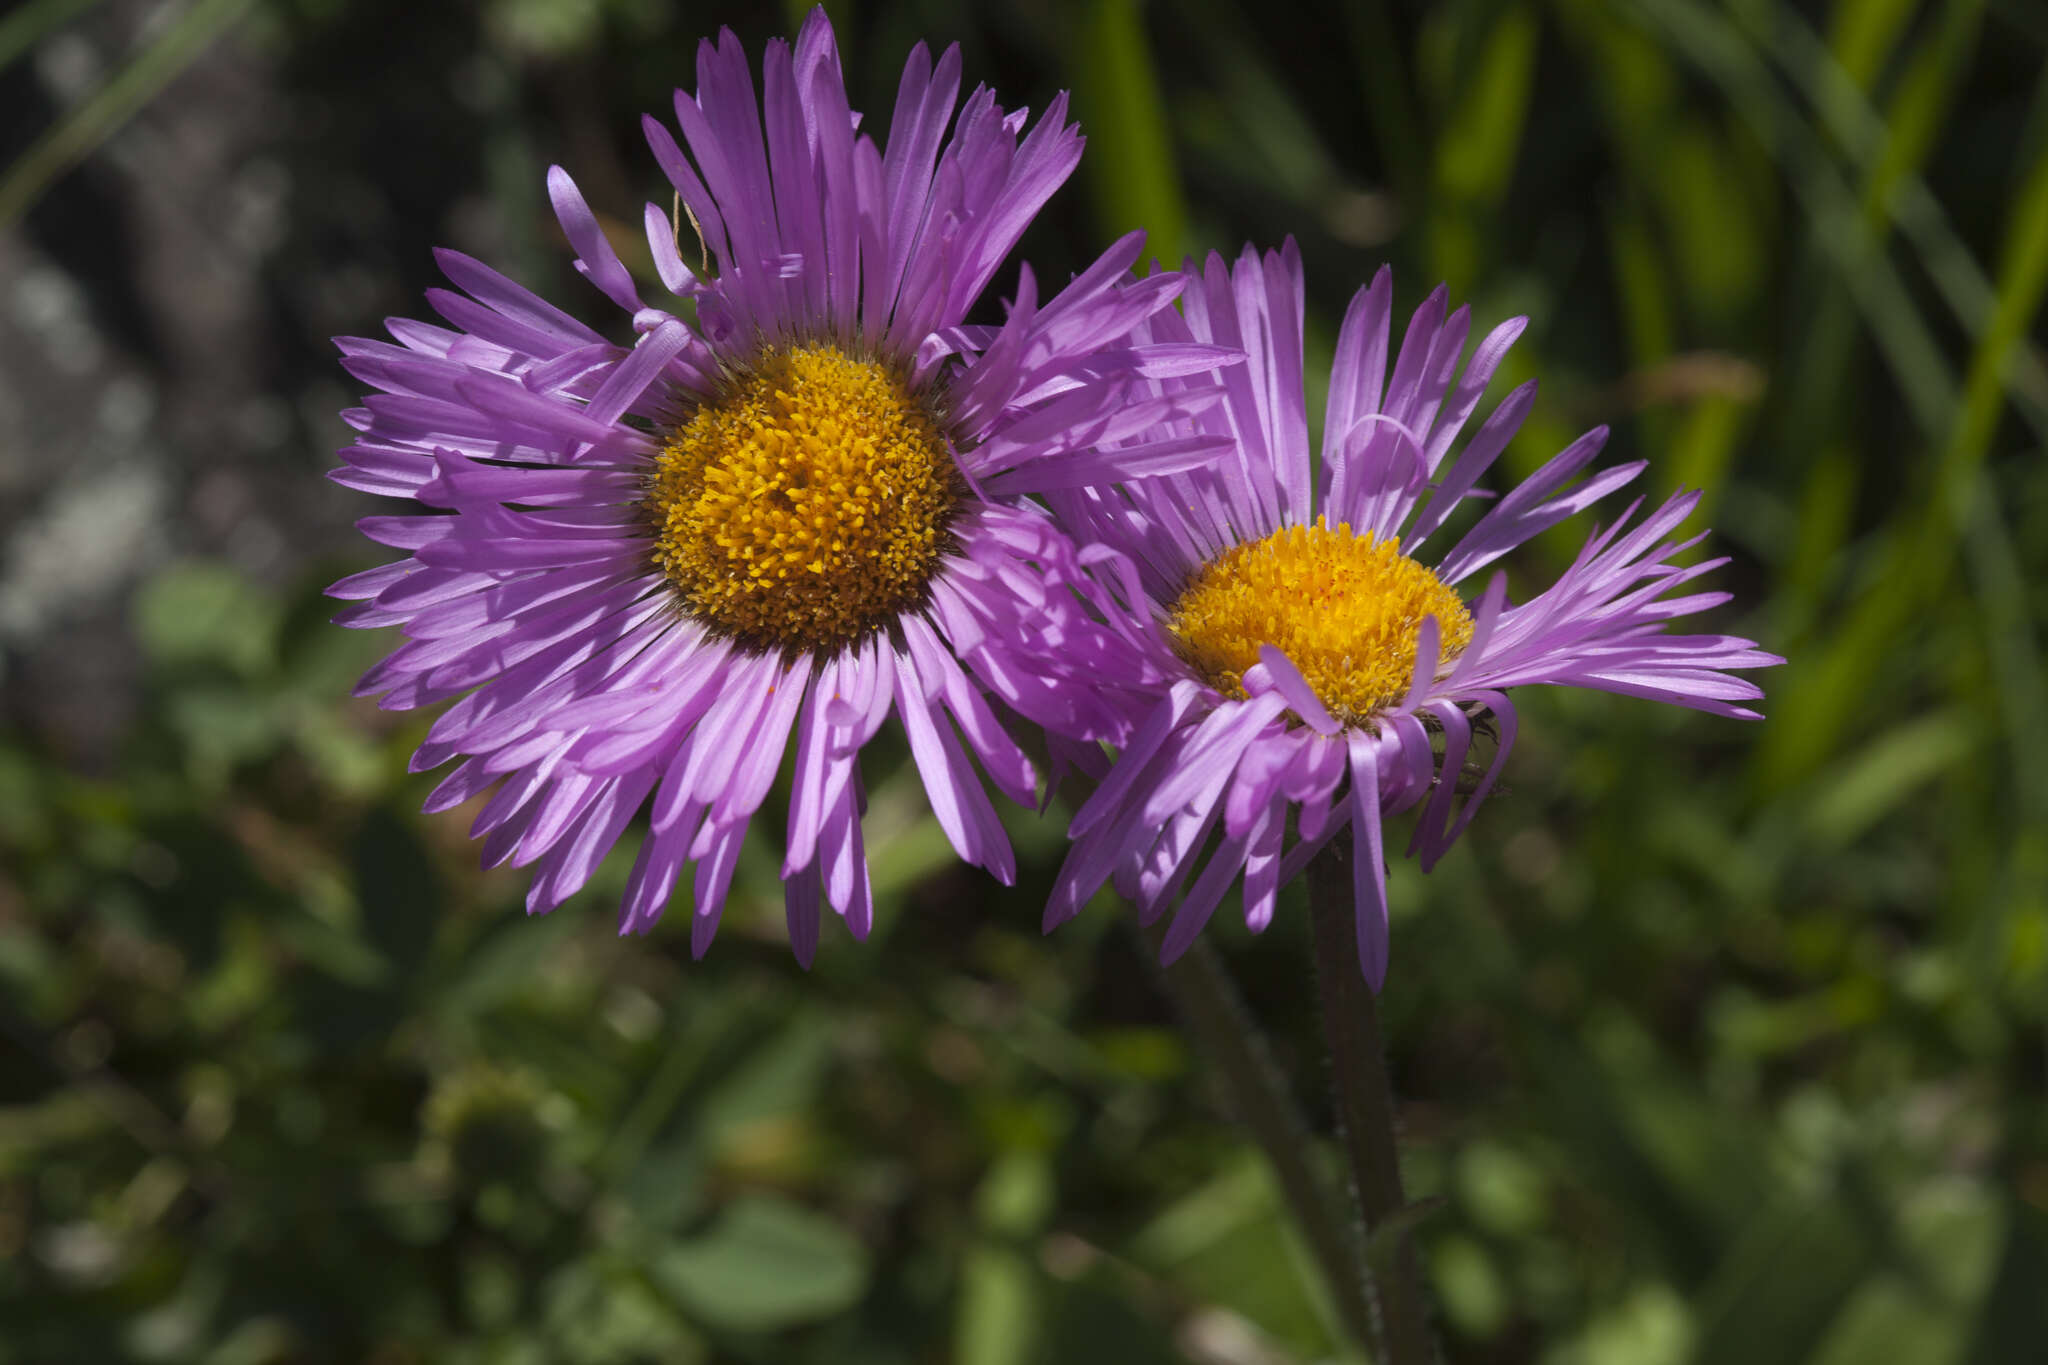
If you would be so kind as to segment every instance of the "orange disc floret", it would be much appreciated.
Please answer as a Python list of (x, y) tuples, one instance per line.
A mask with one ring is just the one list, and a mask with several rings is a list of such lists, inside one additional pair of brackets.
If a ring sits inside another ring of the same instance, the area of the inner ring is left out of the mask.
[(830, 651), (864, 636), (925, 601), (929, 584), (950, 541), (948, 525), (960, 499), (959, 475), (937, 420), (899, 374), (888, 366), (822, 345), (771, 349), (667, 435), (645, 500), (654, 530), (653, 557), (693, 617), (744, 643), (760, 649)]
[(1271, 643), (1288, 655), (1335, 718), (1351, 724), (1401, 700), (1412, 682), (1422, 620), (1435, 616), (1440, 630), (1440, 661), (1454, 659), (1472, 639), (1473, 621), (1461, 597), (1423, 565), (1401, 554), (1397, 540), (1355, 534), (1346, 523), (1332, 529), (1320, 517), (1313, 526), (1288, 526), (1259, 540), (1235, 545), (1207, 564), (1172, 603), (1166, 623), (1184, 659), (1225, 695), (1244, 698), (1243, 673), (1259, 661), (1260, 646)]

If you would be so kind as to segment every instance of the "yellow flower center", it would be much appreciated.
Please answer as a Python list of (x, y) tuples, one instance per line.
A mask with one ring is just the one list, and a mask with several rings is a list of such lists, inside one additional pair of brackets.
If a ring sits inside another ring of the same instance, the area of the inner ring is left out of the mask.
[(1354, 723), (1403, 698), (1413, 681), (1421, 621), (1434, 615), (1440, 628), (1440, 663), (1456, 657), (1472, 639), (1473, 621), (1461, 598), (1424, 566), (1400, 554), (1397, 540), (1355, 535), (1346, 523), (1333, 530), (1320, 517), (1315, 525), (1286, 527), (1257, 541), (1235, 545), (1206, 565), (1172, 604), (1166, 623), (1183, 657), (1218, 690), (1240, 699), (1246, 696), (1242, 680), (1266, 643), (1279, 647), (1300, 670), (1309, 686), (1340, 723)]
[(667, 436), (645, 499), (654, 532), (653, 557), (694, 617), (757, 649), (830, 651), (864, 636), (921, 603), (950, 538), (946, 529), (960, 498), (959, 476), (935, 418), (893, 368), (822, 345), (768, 350), (716, 400), (705, 402)]

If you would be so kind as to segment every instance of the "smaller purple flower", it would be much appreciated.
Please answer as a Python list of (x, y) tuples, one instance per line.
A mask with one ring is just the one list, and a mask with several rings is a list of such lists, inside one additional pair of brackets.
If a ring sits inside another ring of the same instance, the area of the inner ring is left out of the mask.
[(681, 882), (694, 891), (693, 952), (711, 942), (746, 833), (794, 743), (794, 774), (781, 865), (791, 945), (808, 965), (826, 903), (863, 939), (872, 923), (858, 755), (893, 713), (901, 721), (937, 820), (961, 856), (1009, 882), (1015, 861), (981, 775), (1018, 802), (1035, 800), (1038, 775), (1003, 720), (1012, 711), (1073, 734), (1113, 733), (1117, 717), (1044, 666), (1077, 616), (1072, 548), (1030, 494), (1187, 467), (1220, 449), (1217, 438), (1141, 435), (1215, 401), (1216, 390), (1145, 387), (1232, 360), (1208, 345), (1133, 344), (1133, 329), (1173, 301), (1178, 276), (1132, 281), (1136, 233), (1044, 301), (1026, 268), (1000, 326), (965, 321), (1032, 218), (1078, 163), (1082, 142), (1059, 97), (1033, 127), (981, 88), (960, 102), (960, 52), (911, 52), (883, 143), (859, 131), (825, 13), (814, 10), (796, 41), (767, 48), (760, 92), (734, 35), (700, 45), (696, 94), (675, 94), (682, 141), (651, 117), (644, 132), (708, 259), (693, 271), (666, 206), (646, 206), (647, 247), (676, 309), (647, 303), (566, 172), (551, 170), (548, 189), (580, 270), (631, 326), (631, 343), (616, 343), (468, 256), (440, 254), (454, 289), (428, 295), (448, 327), (393, 319), (394, 342), (341, 339), (346, 367), (377, 392), (345, 417), (361, 434), (333, 476), (346, 487), (417, 503), (414, 514), (365, 519), (362, 530), (403, 557), (334, 585), (345, 625), (400, 627), (408, 639), (360, 684), (395, 710), (449, 702), (413, 759), (415, 770), (457, 764), (427, 802), (436, 811), (487, 795), (473, 829), (490, 864), (534, 865), (528, 910), (545, 912), (582, 887), (639, 814), (650, 823), (620, 909), (622, 932), (652, 926)]
[[(1359, 965), (1377, 991), (1389, 958), (1382, 827), (1385, 815), (1423, 806), (1409, 849), (1429, 870), (1462, 833), (1493, 786), (1517, 734), (1512, 688), (1559, 683), (1643, 697), (1753, 720), (1758, 687), (1728, 672), (1783, 662), (1743, 638), (1665, 633), (1666, 623), (1727, 602), (1726, 592), (1678, 592), (1725, 561), (1677, 562), (1701, 537), (1670, 539), (1700, 498), (1683, 492), (1641, 517), (1641, 500), (1592, 536), (1560, 579), (1524, 601), (1510, 601), (1505, 573), (1495, 572), (1473, 600), (1458, 588), (1513, 549), (1631, 482), (1644, 464), (1615, 467), (1580, 480), (1606, 441), (1605, 427), (1584, 434), (1452, 538), (1444, 527), (1515, 434), (1534, 402), (1534, 381), (1514, 389), (1455, 455), (1452, 450), (1526, 318), (1494, 328), (1459, 371), (1471, 324), (1467, 307), (1450, 314), (1442, 287), (1414, 314), (1389, 371), (1391, 272), (1354, 296), (1337, 340), (1318, 469), (1311, 456), (1303, 372), (1303, 273), (1292, 241), (1279, 252), (1188, 265), (1181, 313), (1161, 312), (1138, 331), (1144, 343), (1208, 341), (1246, 351), (1247, 364), (1220, 372), (1225, 402), (1145, 438), (1225, 436), (1233, 449), (1213, 464), (1115, 489), (1058, 490), (1047, 497), (1092, 566), (1091, 600), (1129, 648), (1114, 684), (1130, 702), (1133, 730), (1107, 774), (1071, 823), (1072, 845), (1045, 915), (1047, 930), (1070, 918), (1110, 878), (1149, 922), (1178, 904), (1163, 947), (1168, 961), (1185, 951), (1231, 887), (1241, 884), (1247, 924), (1257, 933), (1270, 923), (1279, 889), (1348, 827), (1353, 849)], [(1481, 730), (1493, 734), (1494, 755), (1460, 804), (1461, 778)]]

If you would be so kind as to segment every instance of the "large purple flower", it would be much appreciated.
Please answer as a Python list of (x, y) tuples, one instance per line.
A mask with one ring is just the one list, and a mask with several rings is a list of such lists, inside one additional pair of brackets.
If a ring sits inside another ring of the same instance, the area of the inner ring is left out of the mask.
[[(1727, 593), (1671, 594), (1725, 561), (1680, 566), (1676, 557), (1700, 539), (1667, 540), (1699, 500), (1681, 493), (1637, 521), (1640, 500), (1590, 540), (1556, 583), (1515, 603), (1500, 572), (1469, 602), (1456, 587), (1519, 545), (1630, 482), (1644, 466), (1626, 464), (1577, 481), (1604, 445), (1604, 427), (1582, 436), (1452, 538), (1439, 535), (1530, 411), (1535, 382), (1515, 388), (1454, 457), (1453, 447), (1525, 319), (1507, 321), (1483, 339), (1459, 375), (1471, 319), (1438, 289), (1414, 315), (1389, 373), (1391, 274), (1385, 270), (1355, 296), (1338, 335), (1318, 475), (1312, 462), (1303, 379), (1303, 278), (1293, 243), (1262, 258), (1248, 248), (1233, 270), (1213, 254), (1181, 302), (1140, 329), (1146, 342), (1210, 341), (1247, 351), (1247, 364), (1223, 372), (1225, 404), (1149, 436), (1227, 436), (1235, 452), (1203, 467), (1123, 488), (1052, 493), (1050, 499), (1099, 575), (1092, 596), (1133, 648), (1123, 674), (1140, 718), (1114, 766), (1072, 822), (1073, 844), (1045, 916), (1048, 929), (1072, 916), (1107, 878), (1136, 900), (1147, 923), (1178, 901), (1163, 949), (1169, 959), (1186, 949), (1230, 888), (1241, 881), (1247, 922), (1255, 932), (1269, 924), (1279, 888), (1348, 825), (1352, 831), (1359, 963), (1375, 991), (1383, 981), (1388, 950), (1382, 816), (1425, 802), (1410, 848), (1428, 869), (1450, 847), (1492, 787), (1517, 732), (1512, 687), (1570, 683), (1745, 718), (1760, 689), (1726, 671), (1782, 662), (1742, 638), (1665, 634), (1665, 623), (1727, 601)], [(1479, 729), (1493, 732), (1493, 757), (1460, 806), (1460, 780)]]
[(815, 10), (795, 43), (768, 47), (759, 97), (734, 35), (700, 46), (697, 93), (674, 100), (687, 155), (664, 125), (647, 118), (645, 134), (689, 221), (649, 204), (645, 227), (656, 268), (682, 315), (647, 304), (567, 174), (551, 169), (548, 188), (582, 273), (631, 320), (632, 345), (614, 343), (466, 255), (438, 258), (457, 289), (428, 295), (448, 328), (394, 319), (391, 343), (342, 339), (348, 370), (379, 391), (346, 418), (361, 433), (336, 481), (433, 509), (363, 521), (365, 534), (407, 556), (336, 585), (349, 626), (401, 626), (408, 637), (361, 685), (400, 710), (451, 700), (413, 760), (416, 771), (461, 760), (427, 803), (441, 811), (496, 788), (474, 824), (489, 863), (536, 864), (527, 907), (544, 912), (578, 889), (643, 807), (652, 820), (623, 899), (622, 930), (651, 926), (685, 866), (694, 863), (694, 951), (709, 945), (745, 833), (795, 733), (794, 783), (782, 870), (791, 943), (807, 964), (818, 940), (821, 896), (863, 937), (872, 911), (860, 826), (859, 750), (896, 712), (938, 819), (961, 856), (1010, 881), (1014, 858), (969, 753), (1011, 798), (1033, 800), (1037, 775), (1000, 720), (1005, 707), (1069, 733), (1114, 733), (1115, 717), (1040, 666), (1072, 617), (1071, 548), (1024, 494), (1189, 466), (1220, 444), (1184, 431), (1143, 438), (1216, 396), (1156, 384), (1217, 365), (1215, 348), (1128, 338), (1179, 290), (1179, 277), (1127, 278), (1140, 246), (1135, 233), (1043, 304), (1027, 268), (1001, 326), (962, 325), (1001, 262), (1080, 156), (1061, 96), (1032, 130), (979, 89), (958, 107), (959, 52), (910, 54), (885, 146), (857, 133), (829, 23)]

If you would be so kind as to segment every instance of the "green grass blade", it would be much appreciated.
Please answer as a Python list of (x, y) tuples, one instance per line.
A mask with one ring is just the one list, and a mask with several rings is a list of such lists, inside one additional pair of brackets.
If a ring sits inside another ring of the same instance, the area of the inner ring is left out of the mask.
[[(1966, 74), (1968, 56), (1981, 23), (1983, 7), (1975, 0), (1963, 0), (1950, 8), (1935, 39), (1918, 53), (1887, 113), (1879, 112), (1858, 88), (1852, 72), (1836, 64), (1829, 50), (1795, 12), (1781, 6), (1755, 34), (1760, 48), (1773, 54), (1789, 77), (1809, 95), (1827, 133), (1845, 147), (1866, 175), (1861, 199), (1865, 220), (1874, 231), (1889, 223), (1908, 241), (1955, 318), (1973, 334), (1986, 325), (1995, 301), (1990, 281), (1948, 221), (1948, 216), (1920, 173), (1933, 148), (1935, 135)], [(2048, 437), (2048, 368), (2038, 353), (2024, 347), (2015, 356), (2008, 389), (2017, 410), (2039, 436)]]
[(2003, 410), (2007, 375), (2014, 356), (2027, 337), (2048, 283), (2048, 149), (2044, 149), (2027, 175), (2009, 220), (2005, 256), (1996, 288), (1996, 305), (1972, 357), (1959, 414), (1931, 473), (1929, 494), (1916, 521), (1905, 531), (1834, 642), (1782, 699), (1775, 751), (1781, 778), (1807, 771), (1831, 752), (1853, 713), (1840, 701), (1863, 693), (1874, 666), (1939, 591), (1953, 566), (1955, 546), (1970, 499)]
[(35, 0), (0, 21), (0, 71), (31, 50), (69, 19), (91, 7), (98, 0)]
[(1868, 90), (1893, 52), (1917, 5), (1917, 0), (1842, 0), (1835, 8), (1830, 27), (1829, 46), (1834, 56), (1858, 87)]
[(50, 129), (15, 162), (0, 181), (0, 228), (5, 228), (25, 214), (57, 178), (86, 158), (195, 59), (249, 8), (251, 0), (200, 0), (120, 72)]
[(1137, 0), (1092, 0), (1078, 29), (1080, 37), (1073, 53), (1075, 69), (1075, 111), (1089, 133), (1087, 165), (1095, 191), (1098, 224), (1107, 234), (1120, 235), (1141, 226), (1147, 231), (1147, 255), (1167, 264), (1178, 265), (1188, 247), (1187, 216), (1169, 120), (1155, 72)]
[(1412, 216), (1420, 211), (1427, 192), (1427, 175), (1418, 150), (1426, 146), (1427, 131), (1416, 109), (1414, 93), (1401, 43), (1397, 41), (1387, 0), (1375, 0), (1350, 9), (1350, 30), (1355, 57), (1362, 72), (1361, 91), (1388, 178), (1405, 214)]

